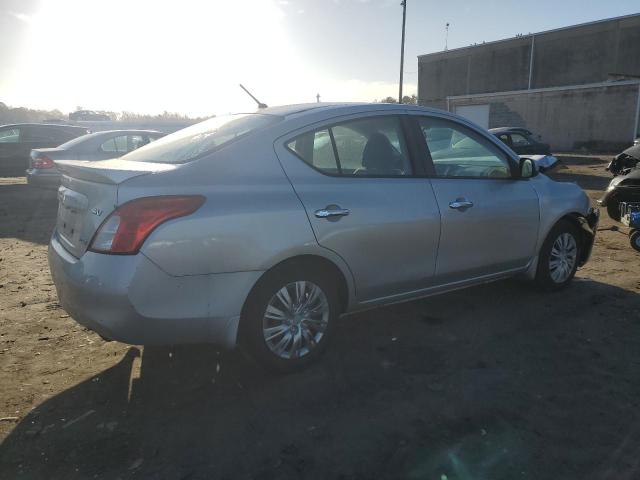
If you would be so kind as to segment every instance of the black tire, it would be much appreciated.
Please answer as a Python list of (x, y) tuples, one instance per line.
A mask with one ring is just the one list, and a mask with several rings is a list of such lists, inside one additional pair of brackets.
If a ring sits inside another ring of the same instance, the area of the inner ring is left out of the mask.
[[(581, 235), (579, 230), (572, 222), (565, 220), (561, 220), (550, 231), (539, 253), (538, 263), (535, 281), (540, 288), (546, 291), (557, 291), (566, 287), (573, 279), (577, 270), (581, 251)], [(550, 268), (550, 263), (552, 255), (552, 250), (557, 240), (564, 234), (569, 234), (573, 239), (575, 243), (575, 259), (567, 277), (559, 281), (555, 279)]]
[(616, 221), (620, 221), (621, 217), (620, 208), (620, 201), (615, 197), (613, 196), (608, 199), (606, 203), (607, 212), (610, 218)]
[[(310, 267), (304, 262), (298, 265), (290, 265), (278, 268), (266, 273), (259, 281), (250, 294), (243, 309), (240, 326), (240, 344), (255, 361), (268, 370), (283, 373), (299, 370), (317, 359), (325, 349), (333, 334), (336, 322), (339, 316), (339, 299), (337, 283), (331, 274), (321, 269)], [(302, 356), (294, 358), (281, 358), (268, 346), (263, 331), (263, 321), (267, 307), (274, 296), (284, 287), (299, 281), (309, 282), (320, 288), (328, 303), (328, 323), (320, 339), (315, 346)]]
[(632, 248), (637, 251), (640, 252), (640, 230), (635, 230), (630, 233), (630, 243)]

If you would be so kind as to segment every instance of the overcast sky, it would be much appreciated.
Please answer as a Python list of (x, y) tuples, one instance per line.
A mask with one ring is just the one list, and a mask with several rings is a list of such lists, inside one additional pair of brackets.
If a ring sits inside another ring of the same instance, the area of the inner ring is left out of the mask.
[[(402, 9), (399, 0), (61, 0), (0, 0), (0, 101), (11, 105), (72, 111), (77, 105), (88, 109), (156, 113), (166, 110), (199, 116), (251, 109), (255, 106), (236, 84), (243, 83), (262, 101), (271, 105), (312, 101), (319, 92), (323, 101), (370, 101), (397, 94)], [(449, 48), (639, 12), (639, 0), (541, 0), (535, 1), (407, 0), (407, 24), (405, 78), (405, 93), (417, 93), (417, 55), (442, 50), (445, 43), (445, 23), (450, 22)]]

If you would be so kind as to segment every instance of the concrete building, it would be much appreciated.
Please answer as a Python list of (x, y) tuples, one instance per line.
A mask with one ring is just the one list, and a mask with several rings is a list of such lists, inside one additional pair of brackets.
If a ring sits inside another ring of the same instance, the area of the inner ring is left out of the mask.
[(640, 134), (640, 13), (605, 20), (423, 55), (418, 57), (418, 96), (420, 104), (443, 109), (460, 114), (487, 128), (506, 126), (526, 127), (539, 134), (557, 151), (586, 149), (596, 151), (618, 151), (630, 145)]

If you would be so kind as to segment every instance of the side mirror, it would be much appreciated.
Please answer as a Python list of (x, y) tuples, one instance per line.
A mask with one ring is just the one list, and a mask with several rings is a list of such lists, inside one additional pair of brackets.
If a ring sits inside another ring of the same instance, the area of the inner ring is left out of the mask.
[(534, 161), (528, 158), (521, 158), (519, 164), (520, 178), (532, 178), (538, 174), (538, 170)]

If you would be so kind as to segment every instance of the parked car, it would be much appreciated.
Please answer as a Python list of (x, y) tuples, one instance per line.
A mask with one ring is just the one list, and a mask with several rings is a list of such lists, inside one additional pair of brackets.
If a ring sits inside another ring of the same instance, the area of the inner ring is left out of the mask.
[(69, 120), (74, 121), (110, 121), (111, 119), (109, 115), (89, 110), (79, 110), (69, 114)]
[(30, 151), (34, 148), (47, 147), (54, 147), (89, 132), (86, 128), (66, 125), (54, 124), (25, 123), (0, 126), (0, 176), (23, 176), (28, 164)]
[(164, 136), (164, 133), (152, 130), (113, 130), (97, 132), (79, 137), (54, 148), (40, 148), (31, 150), (29, 167), (26, 172), (29, 185), (48, 187), (59, 187), (61, 174), (54, 164), (54, 160), (88, 160), (93, 161), (119, 157)]
[(598, 202), (601, 206), (606, 207), (608, 215), (616, 221), (620, 221), (621, 217), (620, 206), (621, 202), (640, 202), (640, 168), (638, 168), (640, 160), (640, 145), (629, 148), (614, 158), (607, 168), (614, 176), (603, 196)]
[(512, 150), (521, 155), (533, 154), (534, 155), (551, 155), (550, 146), (535, 139), (530, 131), (526, 129), (518, 127), (501, 127), (488, 130), (512, 149)]
[[(49, 245), (49, 264), (61, 304), (74, 319), (105, 337), (135, 344), (211, 343), (230, 348), (241, 342), (254, 357), (268, 367), (291, 371), (318, 357), (334, 332), (338, 315), (386, 304), (418, 298), (517, 275), (527, 276), (547, 291), (565, 287), (590, 255), (599, 215), (577, 184), (557, 182), (539, 173), (530, 159), (519, 159), (496, 138), (465, 119), (443, 111), (407, 105), (365, 104), (312, 104), (262, 109), (257, 113), (216, 117), (179, 131), (118, 159), (95, 162), (56, 161), (63, 174), (57, 223)], [(456, 143), (430, 145), (432, 130), (449, 129)]]

